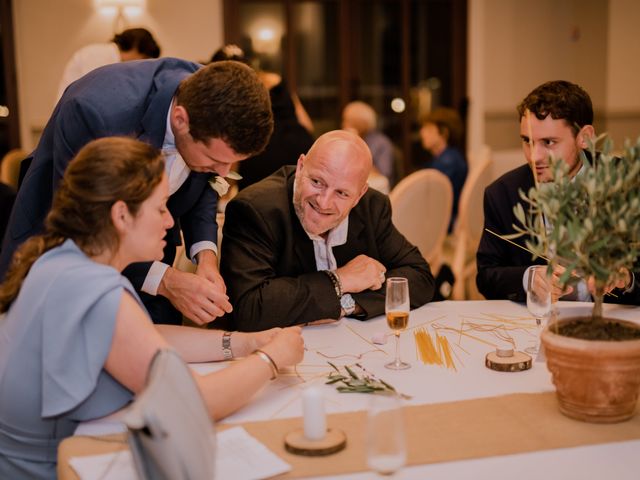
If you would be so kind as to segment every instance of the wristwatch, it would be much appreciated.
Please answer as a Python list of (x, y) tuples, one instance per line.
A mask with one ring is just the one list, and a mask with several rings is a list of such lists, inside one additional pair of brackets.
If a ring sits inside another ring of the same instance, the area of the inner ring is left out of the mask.
[(233, 354), (231, 348), (231, 338), (232, 332), (224, 331), (222, 338), (222, 351), (224, 360), (229, 360), (233, 359)]
[(340, 297), (340, 304), (345, 316), (349, 316), (355, 311), (356, 305), (355, 301), (350, 294), (345, 294)]

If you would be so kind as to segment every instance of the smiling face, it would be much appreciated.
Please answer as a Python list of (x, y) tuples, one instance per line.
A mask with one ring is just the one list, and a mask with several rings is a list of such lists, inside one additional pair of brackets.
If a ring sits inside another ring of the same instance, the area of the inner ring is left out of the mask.
[(323, 235), (340, 224), (348, 215), (350, 211), (358, 202), (367, 189), (367, 179), (371, 166), (371, 156), (367, 146), (357, 135), (343, 131), (334, 131), (321, 136), (313, 146), (307, 155), (301, 155), (298, 161), (295, 179), (294, 207), (297, 215), (305, 230), (312, 235)]
[(167, 230), (173, 226), (174, 222), (172, 217), (167, 208), (168, 192), (168, 179), (165, 173), (162, 180), (147, 199), (141, 204), (136, 215), (127, 214), (125, 231), (120, 240), (120, 250), (133, 262), (161, 260), (164, 254), (163, 250), (166, 244), (164, 239)]
[[(581, 161), (579, 156), (580, 150), (587, 148), (588, 139), (594, 136), (593, 126), (589, 125), (583, 127), (576, 136), (573, 130), (564, 119), (553, 119), (549, 114), (542, 120), (538, 119), (534, 114), (522, 116), (520, 123), (520, 136), (522, 140), (523, 151), (526, 159), (530, 166), (535, 169), (539, 182), (549, 182), (552, 178), (552, 173), (549, 167), (549, 159), (551, 155), (555, 158), (560, 158), (569, 165), (569, 174), (572, 178), (581, 167)], [(529, 144), (532, 139), (533, 145)]]

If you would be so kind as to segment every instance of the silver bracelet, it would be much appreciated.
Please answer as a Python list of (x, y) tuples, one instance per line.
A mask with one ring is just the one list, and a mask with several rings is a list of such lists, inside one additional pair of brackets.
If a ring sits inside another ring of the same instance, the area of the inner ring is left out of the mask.
[(232, 332), (225, 331), (222, 336), (222, 351), (224, 360), (229, 360), (233, 359), (233, 353), (231, 349), (231, 338)]
[(253, 352), (255, 354), (262, 360), (270, 366), (272, 372), (272, 376), (270, 380), (275, 380), (278, 374), (278, 368), (276, 364), (273, 360), (267, 353), (259, 349)]

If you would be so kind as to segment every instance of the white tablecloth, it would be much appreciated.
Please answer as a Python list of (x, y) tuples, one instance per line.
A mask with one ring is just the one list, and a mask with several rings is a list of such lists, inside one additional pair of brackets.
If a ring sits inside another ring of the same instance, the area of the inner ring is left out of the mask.
[[(227, 418), (225, 424), (300, 416), (302, 412), (301, 393), (311, 383), (320, 385), (324, 393), (326, 413), (366, 410), (369, 399), (369, 395), (337, 393), (334, 385), (324, 385), (330, 369), (327, 360), (339, 366), (359, 363), (364, 369), (391, 384), (399, 391), (412, 397), (406, 404), (425, 404), (494, 396), (512, 393), (534, 393), (554, 390), (545, 362), (534, 362), (532, 369), (524, 372), (508, 373), (492, 371), (484, 366), (485, 355), (510, 336), (515, 342), (518, 350), (523, 350), (534, 341), (536, 333), (535, 323), (525, 306), (507, 301), (435, 302), (411, 312), (408, 330), (401, 335), (402, 359), (411, 363), (411, 369), (393, 372), (383, 365), (392, 360), (396, 341), (390, 335), (384, 345), (371, 344), (372, 337), (389, 333), (385, 318), (379, 317), (365, 322), (349, 319), (330, 325), (305, 327), (303, 331), (307, 352), (296, 372), (288, 371), (261, 391), (249, 405)], [(405, 468), (394, 477), (405, 479), (471, 478), (478, 479), (585, 479), (608, 478), (636, 480), (640, 478), (640, 440), (627, 442), (549, 451)], [(425, 328), (433, 337), (435, 332), (446, 336), (452, 349), (457, 370), (435, 365), (424, 365), (417, 357), (414, 334), (417, 328)], [(606, 304), (605, 315), (635, 321), (640, 320), (640, 308)], [(561, 301), (556, 308), (560, 316), (589, 313), (592, 304)], [(99, 433), (107, 421), (98, 421), (82, 427), (80, 433)], [(224, 364), (199, 364), (192, 367), (202, 373), (224, 368)], [(345, 479), (377, 478), (372, 472), (338, 477)]]

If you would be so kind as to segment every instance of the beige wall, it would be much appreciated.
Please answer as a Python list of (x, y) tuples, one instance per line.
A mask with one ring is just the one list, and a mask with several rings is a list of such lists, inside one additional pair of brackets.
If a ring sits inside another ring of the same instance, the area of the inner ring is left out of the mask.
[[(96, 9), (96, 0), (20, 0), (13, 1), (22, 144), (25, 149), (32, 148), (40, 130), (46, 122), (53, 108), (58, 85), (65, 64), (75, 50), (89, 43), (108, 41), (114, 34), (114, 18), (105, 16)], [(207, 59), (223, 42), (222, 0), (146, 0), (146, 7), (140, 15), (128, 18), (128, 27), (143, 26), (152, 31), (162, 49), (162, 56), (174, 56), (199, 61)]]
[(485, 141), (495, 149), (507, 149), (519, 146), (516, 106), (534, 87), (548, 80), (563, 79), (575, 82), (581, 85), (590, 93), (596, 110), (602, 111), (606, 103), (607, 20), (609, 11), (609, 0), (484, 0), (484, 73)]
[[(495, 150), (515, 149), (519, 144), (515, 107), (530, 90), (542, 82), (553, 79), (566, 79), (582, 85), (591, 95), (594, 105), (596, 131), (609, 133), (616, 145), (621, 145), (625, 138), (637, 138), (640, 132), (640, 50), (637, 27), (640, 17), (640, 3), (635, 0), (470, 0), (470, 52), (477, 51), (481, 59), (469, 59), (469, 92), (471, 100), (470, 148), (475, 148), (485, 142)], [(473, 105), (481, 105), (474, 114)]]
[(621, 145), (625, 138), (636, 139), (640, 134), (640, 41), (638, 37), (638, 24), (640, 20), (640, 3), (635, 0), (609, 0), (610, 5), (609, 28), (609, 38), (607, 54), (607, 102), (606, 106), (607, 128), (616, 145)]

